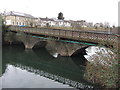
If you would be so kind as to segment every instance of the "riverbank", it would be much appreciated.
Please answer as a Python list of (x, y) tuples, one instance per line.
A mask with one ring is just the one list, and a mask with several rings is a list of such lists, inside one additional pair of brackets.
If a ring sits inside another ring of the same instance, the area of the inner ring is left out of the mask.
[[(86, 58), (89, 62), (86, 63), (86, 72), (85, 76), (88, 81), (94, 83), (98, 83), (104, 87), (107, 88), (116, 88), (120, 87), (119, 80), (119, 55), (111, 49), (103, 47), (91, 47), (90, 49), (90, 47), (88, 48), (87, 49), (87, 54), (89, 55), (86, 55)], [(94, 51), (91, 53), (90, 54), (91, 49), (92, 48)]]

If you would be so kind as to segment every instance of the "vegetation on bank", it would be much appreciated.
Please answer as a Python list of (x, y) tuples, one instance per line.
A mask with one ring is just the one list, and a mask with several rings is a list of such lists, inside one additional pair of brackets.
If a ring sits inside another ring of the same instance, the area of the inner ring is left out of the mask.
[(105, 52), (105, 50), (102, 50), (95, 55), (94, 55), (90, 58), (88, 58), (92, 61), (91, 62), (87, 62), (86, 64), (86, 68), (85, 79), (94, 84), (98, 83), (99, 84), (102, 86), (104, 87), (102, 88), (116, 88), (120, 87), (119, 80), (119, 70), (118, 72), (119, 68), (119, 58), (118, 56), (120, 55), (117, 51), (116, 53), (114, 49), (114, 51), (110, 49), (108, 50), (107, 48)]

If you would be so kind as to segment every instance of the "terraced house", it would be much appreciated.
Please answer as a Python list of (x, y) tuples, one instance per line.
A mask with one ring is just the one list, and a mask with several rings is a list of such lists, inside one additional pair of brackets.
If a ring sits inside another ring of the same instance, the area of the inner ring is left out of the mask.
[(4, 18), (6, 26), (7, 25), (12, 25), (25, 26), (32, 26), (32, 27), (36, 26), (37, 20), (38, 19), (32, 16), (32, 15), (18, 12), (10, 11), (11, 12), (4, 13), (3, 19)]

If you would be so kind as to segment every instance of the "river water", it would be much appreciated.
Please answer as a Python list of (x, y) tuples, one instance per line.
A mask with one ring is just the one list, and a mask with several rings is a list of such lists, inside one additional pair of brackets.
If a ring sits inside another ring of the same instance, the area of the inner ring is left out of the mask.
[(56, 58), (49, 54), (49, 52), (44, 48), (39, 48), (31, 50), (25, 50), (23, 47), (19, 46), (3, 46), (2, 55), (2, 75), (0, 78), (0, 79), (2, 82), (2, 88), (79, 88), (83, 89), (88, 88), (93, 88), (93, 85), (87, 82), (84, 77), (85, 69), (85, 64), (86, 60), (85, 60), (84, 56), (74, 57), (73, 58), (69, 57), (63, 57), (59, 56)]

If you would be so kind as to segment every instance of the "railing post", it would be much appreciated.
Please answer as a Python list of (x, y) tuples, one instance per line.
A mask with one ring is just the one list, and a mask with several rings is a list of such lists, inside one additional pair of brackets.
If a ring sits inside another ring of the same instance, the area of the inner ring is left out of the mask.
[(81, 32), (77, 32), (79, 33), (79, 38), (80, 40), (80, 36)]
[(72, 31), (72, 40), (73, 38), (73, 32), (75, 31)]
[(59, 38), (60, 36), (60, 30), (58, 30), (59, 32)]

